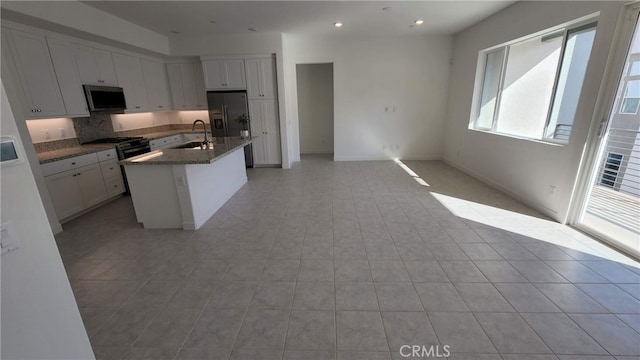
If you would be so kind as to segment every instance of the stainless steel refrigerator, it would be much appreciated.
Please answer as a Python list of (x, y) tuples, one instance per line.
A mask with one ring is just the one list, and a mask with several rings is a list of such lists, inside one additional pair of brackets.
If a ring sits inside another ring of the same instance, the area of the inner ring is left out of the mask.
[[(225, 137), (239, 137), (242, 126), (235, 119), (244, 114), (248, 115), (248, 107), (246, 91), (242, 90), (240, 91), (207, 91), (207, 97), (212, 136), (215, 137), (217, 142), (223, 142)], [(244, 147), (245, 155), (245, 162), (247, 167), (253, 167), (253, 157), (251, 144)], [(250, 128), (249, 133), (251, 137)]]

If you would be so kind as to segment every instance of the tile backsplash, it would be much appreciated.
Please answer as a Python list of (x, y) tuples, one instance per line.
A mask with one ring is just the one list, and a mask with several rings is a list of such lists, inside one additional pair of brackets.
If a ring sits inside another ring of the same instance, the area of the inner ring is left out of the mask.
[(78, 140), (81, 143), (107, 137), (115, 137), (116, 135), (112, 126), (111, 118), (111, 114), (104, 112), (92, 112), (90, 117), (74, 118), (73, 123)]
[(196, 119), (203, 119), (208, 125), (208, 111), (178, 111), (174, 112), (140, 113), (136, 114), (112, 114), (105, 112), (92, 112), (89, 117), (51, 119), (29, 120), (27, 124), (33, 142), (38, 152), (70, 147), (101, 138), (112, 137), (141, 136), (148, 133), (181, 130), (190, 131), (192, 122)]

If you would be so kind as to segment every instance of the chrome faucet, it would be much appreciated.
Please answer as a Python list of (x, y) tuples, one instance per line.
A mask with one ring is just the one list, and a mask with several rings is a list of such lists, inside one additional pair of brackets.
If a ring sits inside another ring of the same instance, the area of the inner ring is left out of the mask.
[(202, 123), (203, 125), (204, 140), (202, 144), (203, 146), (203, 148), (208, 148), (210, 141), (208, 140), (207, 133), (206, 125), (204, 121), (199, 119), (198, 119), (194, 121), (192, 127), (192, 131), (195, 131), (195, 127), (198, 122)]

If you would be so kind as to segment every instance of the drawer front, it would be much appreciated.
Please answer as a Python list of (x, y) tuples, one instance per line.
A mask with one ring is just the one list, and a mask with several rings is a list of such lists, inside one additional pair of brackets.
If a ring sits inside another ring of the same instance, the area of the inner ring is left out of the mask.
[(75, 157), (57, 161), (44, 164), (41, 165), (43, 176), (47, 176), (74, 169), (96, 163), (98, 162), (98, 157), (96, 153), (87, 154)]
[(118, 159), (116, 149), (114, 148), (115, 149), (111, 149), (98, 152), (97, 154), (100, 162), (112, 160), (116, 160)]
[(124, 193), (125, 191), (124, 181), (123, 181), (122, 177), (118, 177), (120, 178), (113, 178), (105, 181), (105, 185), (107, 190), (108, 196), (111, 197)]
[(121, 177), (121, 168), (116, 159), (111, 161), (105, 162), (100, 163), (103, 176), (105, 180), (112, 177)]

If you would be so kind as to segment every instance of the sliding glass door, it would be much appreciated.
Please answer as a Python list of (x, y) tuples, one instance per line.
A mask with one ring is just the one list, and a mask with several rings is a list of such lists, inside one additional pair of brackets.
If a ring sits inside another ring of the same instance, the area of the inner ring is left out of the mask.
[(628, 18), (636, 21), (629, 21), (626, 33), (627, 39), (632, 32), (631, 41), (624, 42), (629, 45), (620, 51), (626, 51), (622, 72), (618, 72), (617, 85), (609, 96), (610, 111), (607, 119), (602, 123), (597, 143), (597, 152), (591, 165), (591, 172), (578, 218), (577, 225), (611, 242), (613, 245), (640, 256), (640, 48), (640, 26), (638, 19), (640, 8), (636, 5), (635, 9), (630, 9)]

